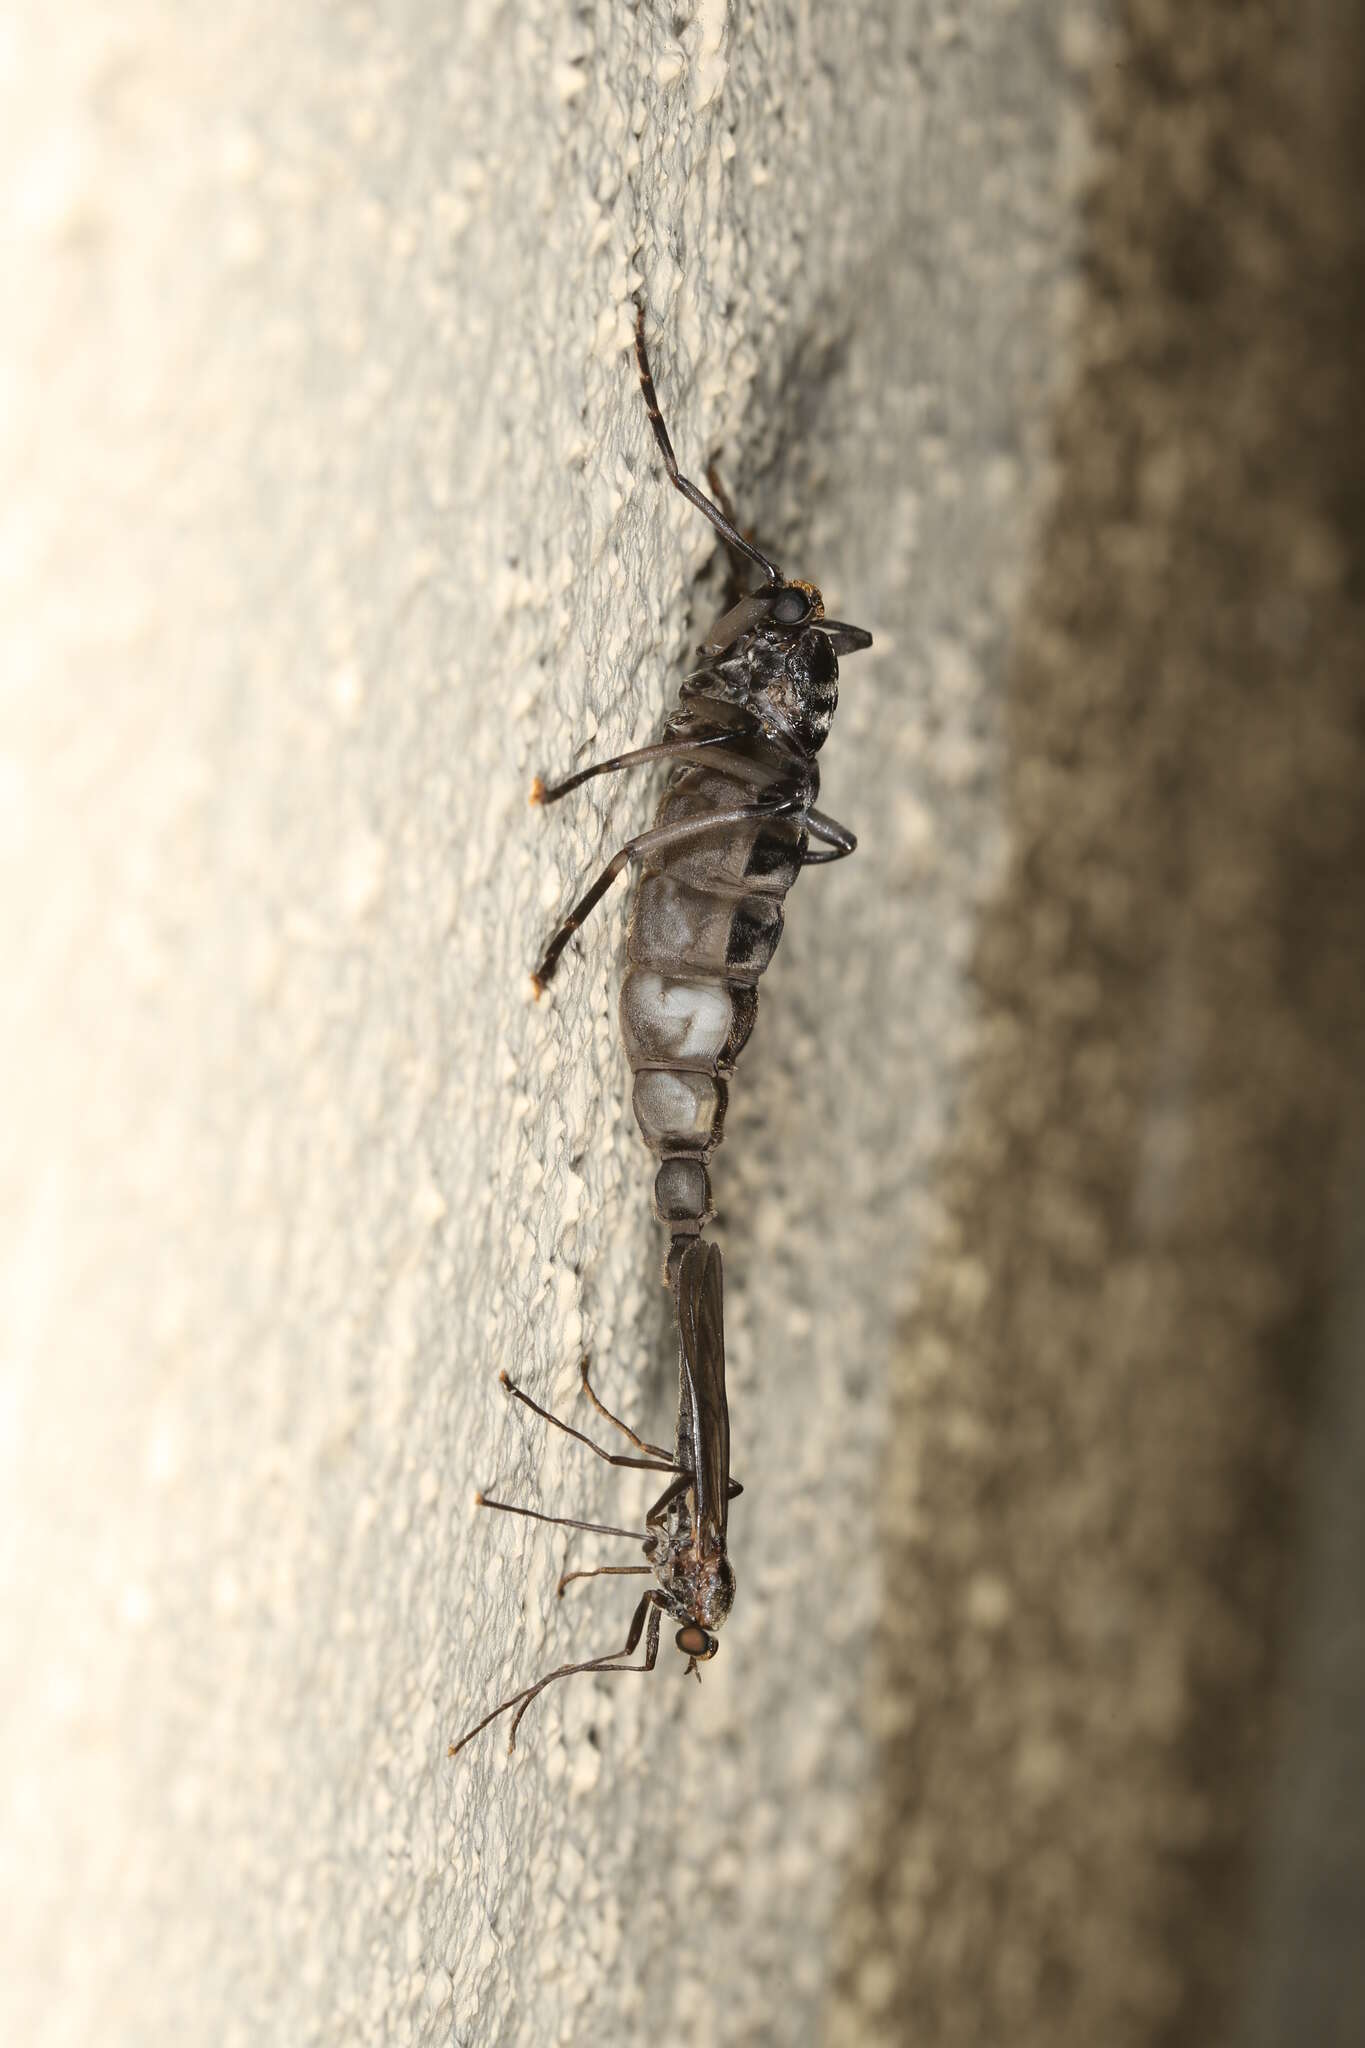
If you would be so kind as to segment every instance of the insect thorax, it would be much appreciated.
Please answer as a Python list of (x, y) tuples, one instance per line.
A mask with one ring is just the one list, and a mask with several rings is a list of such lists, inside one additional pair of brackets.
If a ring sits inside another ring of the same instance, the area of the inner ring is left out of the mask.
[(697, 1623), (711, 1630), (721, 1627), (734, 1601), (734, 1574), (725, 1556), (699, 1557), (692, 1542), (688, 1523), (684, 1520), (675, 1527), (655, 1532), (644, 1547), (669, 1615), (680, 1623)]
[(728, 700), (743, 703), (767, 725), (790, 737), (807, 757), (817, 753), (829, 734), (838, 699), (837, 662), (827, 637), (810, 627), (793, 633), (770, 627), (747, 634), (731, 653), (712, 663), (711, 670)]

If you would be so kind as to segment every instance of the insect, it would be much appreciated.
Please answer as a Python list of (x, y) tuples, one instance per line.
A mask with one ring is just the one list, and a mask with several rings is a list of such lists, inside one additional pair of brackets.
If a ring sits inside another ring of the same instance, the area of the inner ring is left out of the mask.
[[(552, 1682), (584, 1672), (653, 1671), (664, 1614), (679, 1622), (674, 1640), (691, 1673), (717, 1653), (716, 1634), (734, 1603), (735, 1581), (726, 1551), (729, 1502), (743, 1490), (730, 1476), (730, 1433), (725, 1387), (722, 1260), (718, 1247), (695, 1238), (681, 1254), (674, 1291), (680, 1344), (679, 1403), (674, 1452), (648, 1442), (603, 1406), (591, 1388), (585, 1359), (581, 1368), (583, 1387), (600, 1413), (629, 1439), (638, 1454), (611, 1453), (539, 1405), (502, 1374), (507, 1394), (611, 1464), (669, 1474), (669, 1483), (644, 1518), (644, 1565), (601, 1566), (560, 1576), (559, 1595), (574, 1580), (604, 1575), (654, 1576), (656, 1583), (637, 1603), (624, 1646), (603, 1656), (563, 1665), (503, 1701), (448, 1748), (452, 1758), (500, 1715), (513, 1711), (508, 1747), (514, 1751), (517, 1730), (530, 1705)], [(480, 1505), (610, 1537), (638, 1538), (636, 1531), (556, 1516), (479, 1496)], [(643, 1635), (643, 1662), (630, 1663)]]
[(708, 1160), (723, 1134), (728, 1077), (755, 1024), (758, 984), (783, 932), (783, 901), (802, 868), (842, 859), (856, 850), (854, 833), (814, 808), (820, 785), (816, 757), (828, 734), (838, 698), (838, 657), (871, 646), (870, 632), (825, 616), (821, 594), (811, 583), (789, 579), (738, 530), (732, 514), (680, 473), (657, 399), (644, 339), (644, 304), (637, 298), (636, 357), (648, 416), (671, 484), (712, 523), (733, 554), (762, 571), (767, 586), (744, 595), (710, 628), (658, 743), (587, 766), (550, 787), (536, 778), (531, 801), (552, 804), (598, 775), (656, 762), (669, 763), (671, 774), (653, 826), (623, 845), (556, 929), (533, 976), (537, 996), (552, 979), (567, 942), (629, 864), (641, 870), (627, 941), (628, 968), (620, 997), (620, 1024), (634, 1078), (633, 1109), (645, 1143), (658, 1158), (653, 1194), (654, 1214), (670, 1233), (665, 1277), (672, 1278), (684, 1245), (713, 1216)]

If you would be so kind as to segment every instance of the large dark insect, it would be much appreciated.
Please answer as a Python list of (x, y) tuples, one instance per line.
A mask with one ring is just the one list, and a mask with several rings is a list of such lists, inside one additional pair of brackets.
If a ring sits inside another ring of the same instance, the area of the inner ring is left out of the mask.
[(554, 785), (534, 784), (533, 802), (555, 803), (595, 775), (663, 760), (673, 769), (653, 827), (623, 845), (556, 929), (534, 974), (537, 993), (551, 980), (568, 941), (629, 863), (641, 870), (629, 931), (619, 1019), (634, 1076), (633, 1108), (645, 1142), (659, 1159), (654, 1188), (654, 1212), (670, 1233), (669, 1277), (687, 1238), (697, 1235), (713, 1212), (707, 1162), (723, 1133), (728, 1077), (754, 1026), (758, 984), (782, 935), (784, 898), (802, 868), (841, 859), (856, 850), (854, 834), (814, 808), (820, 781), (815, 759), (829, 732), (838, 697), (838, 657), (870, 646), (867, 630), (825, 617), (821, 593), (807, 581), (791, 581), (738, 530), (731, 515), (680, 473), (657, 400), (645, 346), (643, 302), (637, 301), (636, 356), (649, 418), (671, 482), (714, 526), (733, 553), (762, 570), (768, 587), (745, 595), (710, 628), (657, 744), (587, 766)]
[[(602, 1567), (561, 1577), (559, 1591), (580, 1576), (653, 1574), (657, 1584), (641, 1598), (622, 1649), (558, 1668), (497, 1706), (449, 1749), (452, 1756), (500, 1714), (514, 1709), (509, 1748), (531, 1702), (554, 1680), (586, 1671), (652, 1670), (664, 1613), (680, 1622), (675, 1639), (691, 1671), (714, 1655), (736, 1584), (726, 1553), (728, 1501), (741, 1490), (729, 1477), (729, 1422), (725, 1394), (721, 1256), (700, 1234), (713, 1213), (707, 1161), (722, 1137), (728, 1076), (754, 1025), (758, 983), (779, 942), (785, 897), (801, 868), (843, 858), (857, 846), (852, 833), (814, 808), (820, 782), (815, 757), (828, 734), (837, 702), (837, 657), (871, 645), (868, 631), (825, 617), (821, 594), (811, 583), (790, 580), (739, 531), (729, 505), (717, 504), (680, 473), (658, 404), (645, 346), (643, 303), (637, 300), (636, 355), (648, 415), (671, 482), (712, 524), (735, 556), (762, 571), (767, 586), (742, 596), (710, 629), (658, 743), (584, 768), (551, 787), (536, 779), (532, 802), (555, 803), (594, 776), (631, 766), (667, 761), (672, 772), (653, 827), (623, 845), (555, 931), (533, 976), (537, 995), (553, 977), (567, 942), (629, 863), (642, 869), (630, 924), (619, 1018), (634, 1077), (634, 1111), (646, 1143), (658, 1158), (653, 1208), (670, 1235), (664, 1274), (674, 1293), (680, 1348), (680, 1400), (673, 1453), (643, 1439), (598, 1402), (583, 1365), (583, 1389), (600, 1413), (632, 1442), (634, 1454), (612, 1453), (546, 1411), (502, 1374), (509, 1395), (613, 1464), (669, 1474), (669, 1484), (645, 1517), (645, 1565)], [(592, 1533), (630, 1537), (637, 1532), (548, 1515), (479, 1495), (481, 1505)], [(644, 1635), (644, 1661), (630, 1661)]]

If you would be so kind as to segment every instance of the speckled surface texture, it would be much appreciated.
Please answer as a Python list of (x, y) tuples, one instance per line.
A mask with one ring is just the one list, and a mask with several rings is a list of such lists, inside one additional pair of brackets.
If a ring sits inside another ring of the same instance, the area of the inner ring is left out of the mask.
[[(1056, 414), (1058, 493), (1012, 633), (1002, 801), (1010, 862), (973, 940), (979, 1026), (967, 1041), (894, 1385), (882, 1530), (886, 1587), (875, 1687), (882, 1709), (874, 1782), (842, 1907), (834, 2042), (1069, 2047), (1358, 2040), (1365, 2029), (1365, 1815), (1358, 1732), (1365, 1697), (1356, 1534), (1365, 1438), (1340, 1273), (1359, 1266), (1363, 956), (1361, 444), (1357, 414), (1362, 17), (1262, 5), (1192, 9), (1156, 1), (1132, 10), (1097, 76), (1074, 365)], [(1278, 1823), (1268, 1831), (1266, 1791), (1279, 1753)]]
[[(1253, 234), (1226, 330), (1142, 328), (1145, 214), (1114, 202), (1136, 90), (1190, 97), (1157, 63), (1190, 40), (1160, 2), (1142, 9), (1143, 68), (1100, 8), (968, 4), (421, 7), (80, 5), (12, 27), (0, 55), (6, 265), (1, 770), (6, 1144), (1, 1153), (0, 2038), (28, 2044), (617, 2043), (1212, 2041), (1232, 1996), (1249, 1777), (1267, 1751), (1244, 1696), (1270, 1682), (1283, 1543), (1247, 1500), (1288, 1502), (1301, 1404), (1273, 1344), (1314, 1312), (1326, 1186), (1286, 1224), (1287, 1188), (1341, 1127), (1342, 931), (1325, 884), (1350, 856), (1343, 546), (1314, 490), (1326, 436), (1319, 386), (1256, 365), (1297, 346), (1284, 237)], [(495, 1729), (451, 1765), (445, 1744), (512, 1684), (620, 1640), (631, 1602), (605, 1580), (555, 1602), (558, 1540), (471, 1509), (473, 1488), (614, 1522), (647, 1494), (504, 1406), (497, 1367), (567, 1411), (585, 1345), (605, 1395), (652, 1432), (670, 1428), (675, 1366), (615, 1010), (626, 893), (597, 915), (539, 1006), (527, 970), (573, 887), (649, 814), (652, 784), (590, 789), (551, 814), (527, 808), (530, 778), (651, 737), (714, 598), (707, 529), (661, 484), (628, 350), (633, 288), (647, 293), (660, 392), (685, 467), (716, 453), (746, 522), (877, 644), (847, 668), (821, 799), (861, 837), (857, 858), (799, 884), (713, 1174), (726, 1259), (739, 1602), (701, 1689), (668, 1650), (653, 1678), (568, 1684), (535, 1708), (511, 1762)], [(1234, 533), (1183, 465), (1188, 414), (1220, 449), (1268, 406), (1281, 423), (1247, 454)], [(1329, 724), (1280, 777), (1288, 678), (1311, 660)], [(1281, 1002), (1285, 890), (1302, 879), (1305, 1006)], [(1201, 1104), (1215, 1022), (1256, 1018), (1229, 1085)], [(1336, 249), (1327, 167), (1306, 260), (1319, 281)], [(1135, 379), (1162, 402), (1147, 454), (1124, 425)], [(1172, 588), (1147, 538), (1183, 556), (1212, 525), (1211, 555)], [(1284, 593), (1236, 637), (1245, 583), (1270, 567)], [(1227, 674), (1261, 660), (1260, 744)], [(1274, 125), (1302, 121), (1308, 86), (1290, 66)]]

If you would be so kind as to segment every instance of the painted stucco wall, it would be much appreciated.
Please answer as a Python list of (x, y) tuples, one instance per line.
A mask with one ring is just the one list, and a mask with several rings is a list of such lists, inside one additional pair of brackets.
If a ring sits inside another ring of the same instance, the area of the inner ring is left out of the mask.
[[(1001, 1442), (998, 1353), (965, 1356), (972, 1305), (1009, 1300), (1007, 1224), (962, 1256), (996, 1173), (961, 1140), (1001, 1103), (972, 1084), (980, 1050), (1019, 1051), (1020, 1009), (980, 953), (1032, 830), (1075, 794), (1034, 765), (1020, 813), (1019, 651), (1036, 656), (1052, 509), (1072, 486), (1058, 414), (1098, 328), (1082, 264), (1100, 88), (1123, 54), (1090, 4), (514, 5), (186, 9), (137, 0), (20, 16), (0, 53), (6, 257), (3, 578), (3, 1286), (0, 2036), (23, 2043), (511, 2043), (896, 2039), (918, 1997), (917, 2040), (986, 2040), (1015, 1996), (1013, 2039), (1070, 2040), (1104, 2008), (962, 1966), (992, 1921), (929, 1912), (959, 1824), (913, 1799), (915, 1714), (960, 1716), (949, 1668), (980, 1697), (1013, 1616), (1011, 1558), (970, 1535), (988, 1525), (1028, 1554), (1031, 1532), (964, 1489), (933, 1504), (951, 1568), (919, 1577), (903, 1546), (926, 1543), (906, 1436), (958, 1461)], [(605, 1580), (554, 1600), (563, 1547), (548, 1531), (472, 1511), (476, 1485), (548, 1511), (629, 1519), (647, 1493), (506, 1408), (498, 1367), (568, 1413), (585, 1347), (605, 1396), (653, 1433), (671, 1427), (674, 1361), (615, 1011), (625, 891), (597, 915), (539, 1006), (527, 970), (573, 889), (649, 814), (653, 784), (597, 785), (550, 814), (527, 807), (530, 778), (651, 737), (715, 596), (708, 530), (661, 482), (628, 351), (634, 288), (646, 292), (660, 393), (684, 467), (717, 455), (746, 523), (877, 645), (848, 665), (821, 801), (860, 835), (858, 857), (799, 886), (714, 1169), (726, 1263), (739, 1602), (700, 1691), (667, 1646), (653, 1678), (567, 1684), (535, 1708), (511, 1764), (496, 1729), (451, 1764), (445, 1744), (513, 1684), (620, 1640), (631, 1601)], [(1021, 1720), (1018, 1753), (966, 1746), (942, 1781), (1056, 1786), (1068, 1730)], [(960, 1649), (917, 1705), (896, 1656), (946, 1625)], [(1152, 1703), (1160, 1780), (1184, 1710), (1177, 1640)], [(1081, 1200), (1052, 1211), (1042, 1259), (1093, 1251)], [(992, 1896), (987, 1829), (953, 1879)], [(965, 1364), (960, 1405), (936, 1405), (954, 1356)], [(920, 1866), (894, 1879), (890, 1822)], [(1041, 1386), (1075, 1387), (1043, 1345)]]

